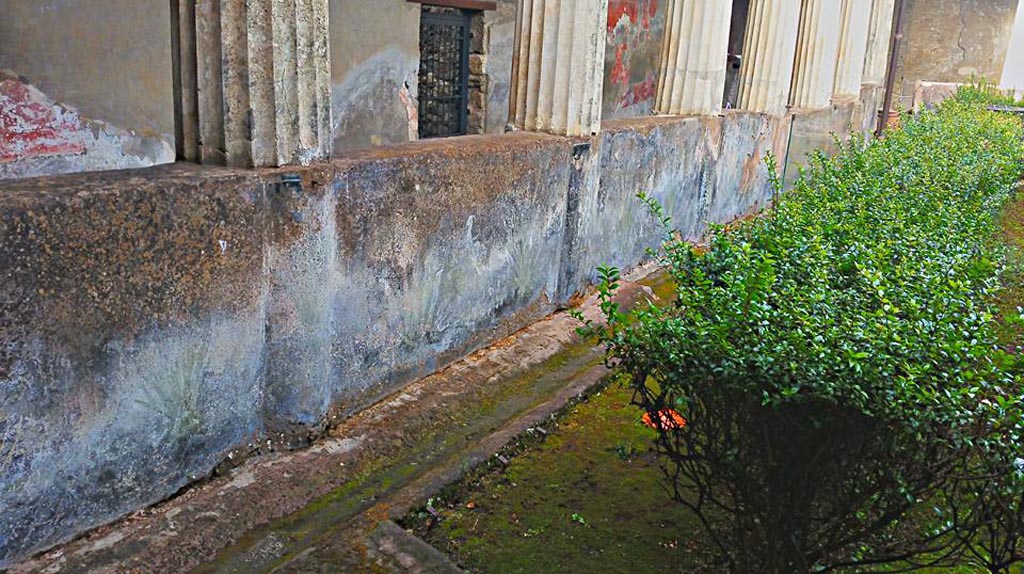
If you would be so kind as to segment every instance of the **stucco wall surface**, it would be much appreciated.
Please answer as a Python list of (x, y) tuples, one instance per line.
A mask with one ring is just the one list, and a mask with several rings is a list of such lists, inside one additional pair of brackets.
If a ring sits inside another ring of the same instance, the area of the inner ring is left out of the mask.
[(646, 206), (636, 198), (641, 192), (657, 200), (672, 219), (673, 228), (689, 239), (696, 240), (702, 236), (708, 222), (723, 223), (758, 210), (770, 196), (766, 167), (762, 160), (767, 153), (783, 154), (786, 120), (743, 112), (727, 112), (724, 116), (679, 118), (659, 117), (640, 120), (616, 120), (606, 123), (599, 142), (600, 182), (583, 204), (586, 211), (581, 217), (585, 230), (585, 261), (579, 266), (591, 281), (596, 278), (593, 274), (598, 265), (605, 264), (628, 267), (644, 259), (649, 248), (657, 248), (665, 234)]
[(268, 367), (268, 387), (277, 404), (272, 411), (287, 424), (315, 425), (331, 405), (346, 413), (400, 384), (423, 376), (483, 345), (551, 312), (556, 305), (565, 213), (564, 199), (569, 169), (569, 145), (565, 140), (528, 134), (497, 138), (480, 136), (463, 138), (458, 145), (437, 141), (366, 152), (337, 163), (332, 195), (302, 207), (303, 221), (324, 220), (311, 234), (304, 234), (288, 254), (270, 309), (273, 332)]
[(417, 90), (418, 84), (420, 5), (400, 0), (329, 0), (331, 49), (332, 115), (335, 152), (405, 142), (416, 139), (418, 129)]
[(0, 0), (0, 179), (79, 171), (149, 166), (174, 161), (169, 2), (158, 0), (115, 0), (100, 2), (83, 2), (76, 0)]
[(592, 281), (596, 264), (636, 265), (663, 235), (634, 195), (643, 190), (661, 201), (685, 236), (698, 238), (706, 221), (725, 221), (755, 211), (769, 196), (762, 156), (770, 150), (782, 157), (788, 120), (732, 111), (722, 117), (616, 120), (598, 138), (574, 139), (526, 133), (433, 140), (365, 151), (307, 169), (246, 171), (183, 165), (12, 181), (0, 197), (0, 566), (170, 495), (226, 460), (283, 446), (298, 446), (319, 435), (332, 417), (346, 415), (380, 396), (552, 311)]
[[(800, 176), (800, 168), (807, 164), (809, 154), (820, 151), (829, 154), (836, 150), (836, 138), (843, 139), (854, 130), (855, 122), (860, 122), (858, 112), (864, 106), (851, 101), (833, 104), (830, 108), (814, 110), (802, 110), (790, 116), (791, 125), (787, 126), (788, 147), (786, 156), (779, 159), (781, 165), (785, 162), (786, 172), (784, 178), (787, 185), (792, 183)], [(873, 92), (865, 92), (861, 96), (868, 100), (873, 96)], [(869, 129), (861, 133), (870, 133)]]
[(1018, 0), (907, 0), (904, 39), (900, 52), (898, 79), (900, 83), (899, 92), (905, 107), (909, 107), (918, 81), (947, 82), (966, 82), (975, 79), (984, 79), (997, 86), (1000, 81), (1014, 23)]

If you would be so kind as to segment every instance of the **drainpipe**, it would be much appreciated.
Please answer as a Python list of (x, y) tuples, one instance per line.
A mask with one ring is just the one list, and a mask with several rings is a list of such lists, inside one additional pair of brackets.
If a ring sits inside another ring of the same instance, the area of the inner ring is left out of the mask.
[(886, 76), (885, 93), (882, 112), (883, 116), (879, 118), (875, 134), (875, 138), (881, 138), (887, 123), (892, 104), (897, 65), (898, 53), (902, 38), (902, 24), (905, 4), (905, 0), (896, 0), (891, 36), (888, 67)]

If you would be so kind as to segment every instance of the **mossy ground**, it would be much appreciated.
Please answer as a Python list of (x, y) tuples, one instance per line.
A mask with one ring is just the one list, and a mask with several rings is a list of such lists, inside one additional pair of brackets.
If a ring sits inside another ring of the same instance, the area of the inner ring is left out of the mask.
[(458, 487), (449, 490), (444, 499), (430, 502), (438, 518), (425, 511), (410, 521), (421, 536), (456, 559), (467, 571), (484, 574), (583, 572), (605, 572), (658, 573), (699, 569), (711, 560), (696, 516), (683, 506), (671, 500), (652, 447), (653, 431), (642, 425), (639, 410), (630, 404), (631, 391), (615, 382), (567, 412), (543, 442), (511, 459), (507, 466), (482, 473)]

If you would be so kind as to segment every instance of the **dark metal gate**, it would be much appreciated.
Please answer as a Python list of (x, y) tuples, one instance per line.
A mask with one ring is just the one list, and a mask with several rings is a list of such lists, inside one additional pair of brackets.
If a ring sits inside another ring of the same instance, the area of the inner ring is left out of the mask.
[(419, 76), (419, 138), (445, 137), (465, 134), (467, 130), (468, 113), (471, 13), (453, 10), (447, 13), (439, 13), (425, 10), (421, 17), (420, 43), (421, 53)]

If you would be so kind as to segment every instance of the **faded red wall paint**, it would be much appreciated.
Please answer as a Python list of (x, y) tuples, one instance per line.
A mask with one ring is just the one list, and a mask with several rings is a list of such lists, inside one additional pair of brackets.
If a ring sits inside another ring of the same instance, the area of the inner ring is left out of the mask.
[(657, 77), (664, 26), (664, 11), (659, 0), (610, 0), (607, 25), (608, 31), (607, 63), (604, 94), (604, 117), (617, 117), (650, 113), (656, 95)]
[(649, 30), (651, 26), (651, 21), (657, 13), (658, 7), (658, 0), (610, 0), (608, 12), (608, 31), (612, 33), (620, 21), (625, 17), (629, 17), (630, 21), (635, 24), (640, 22), (642, 29)]
[(8, 75), (0, 75), (0, 163), (33, 157), (80, 154), (86, 151), (80, 132), (84, 129), (81, 121), (76, 113), (47, 101), (44, 95), (19, 79)]
[(657, 79), (653, 76), (649, 76), (642, 82), (630, 85), (629, 90), (623, 98), (621, 102), (622, 107), (630, 107), (647, 102), (653, 101), (656, 96), (657, 84)]
[(616, 56), (609, 79), (614, 84), (625, 85), (629, 85), (629, 70), (625, 58), (628, 48), (628, 44), (621, 44), (616, 47)]
[(636, 22), (638, 18), (638, 4), (637, 0), (610, 0), (608, 11), (608, 29), (611, 34), (618, 23), (622, 18), (627, 17), (633, 22)]

